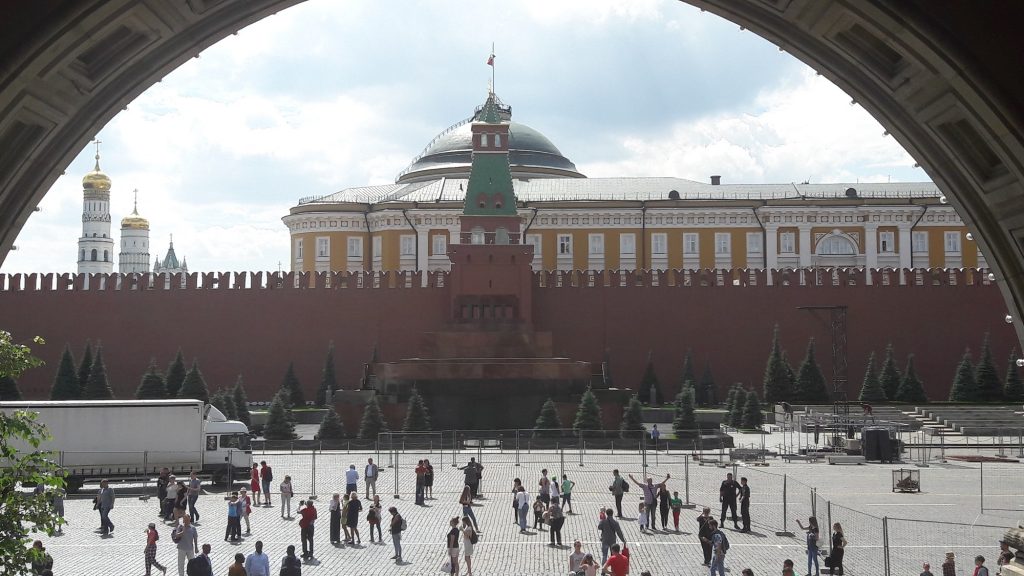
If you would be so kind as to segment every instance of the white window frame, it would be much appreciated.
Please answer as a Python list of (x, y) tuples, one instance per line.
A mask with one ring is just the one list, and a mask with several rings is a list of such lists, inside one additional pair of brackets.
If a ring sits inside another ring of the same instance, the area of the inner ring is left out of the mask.
[(619, 234), (619, 249), (621, 257), (625, 257), (634, 258), (636, 255), (636, 239), (635, 234), (630, 233)]
[(725, 232), (726, 233), (719, 232), (715, 234), (715, 256), (727, 256), (731, 255), (731, 233)]
[(746, 246), (748, 254), (763, 254), (763, 237), (761, 233), (757, 232), (748, 232), (746, 235)]
[(295, 260), (301, 262), (303, 259), (303, 238), (299, 238), (294, 240), (295, 254)]
[[(818, 244), (817, 249), (817, 254), (825, 256), (844, 256), (848, 257), (857, 255), (857, 246), (848, 238), (844, 236), (836, 234), (831, 234), (821, 239)], [(836, 252), (832, 250), (836, 246), (843, 246), (851, 251)]]
[(604, 256), (605, 251), (604, 244), (604, 233), (592, 233), (588, 235), (588, 251), (591, 256)]
[(431, 254), (434, 256), (443, 256), (447, 254), (447, 235), (443, 234), (433, 234), (431, 240)]
[(651, 236), (651, 251), (652, 257), (663, 257), (667, 255), (668, 248), (667, 243), (667, 233), (653, 233)]
[(557, 235), (557, 248), (559, 257), (566, 256), (564, 257), (572, 256), (573, 252), (573, 238), (572, 234), (560, 234)]
[(348, 237), (346, 244), (347, 246), (347, 256), (349, 260), (362, 260), (364, 256), (363, 237), (353, 236)]
[(482, 132), (481, 137), (481, 147), (483, 148), (487, 148), (488, 146), (488, 134)]
[(496, 148), (500, 148), (501, 146), (501, 135), (499, 134), (494, 134), (494, 147)]
[(484, 228), (480, 227), (475, 227), (471, 229), (471, 244), (477, 245), (481, 245), (486, 243), (486, 234)]
[(372, 259), (374, 262), (378, 262), (382, 260), (382, 237), (378, 235), (372, 236)]
[(415, 257), (416, 247), (416, 236), (411, 234), (400, 236), (400, 256), (406, 258)]
[(962, 234), (958, 231), (946, 231), (944, 234), (944, 250), (946, 254), (961, 254), (962, 250)]
[(542, 252), (542, 247), (543, 243), (542, 239), (542, 235), (538, 234), (526, 234), (526, 243), (534, 247), (534, 256), (540, 256)]
[(929, 236), (927, 231), (912, 231), (912, 253), (921, 254), (927, 254), (929, 250)]
[(781, 232), (779, 235), (779, 254), (794, 254), (796, 250), (796, 243), (795, 238), (796, 234), (793, 232)]
[(880, 231), (878, 238), (878, 252), (884, 254), (895, 254), (895, 233), (891, 231)]
[(316, 237), (316, 260), (329, 260), (330, 256), (330, 237)]
[(683, 233), (683, 252), (685, 256), (698, 256), (700, 248), (699, 235), (698, 233)]

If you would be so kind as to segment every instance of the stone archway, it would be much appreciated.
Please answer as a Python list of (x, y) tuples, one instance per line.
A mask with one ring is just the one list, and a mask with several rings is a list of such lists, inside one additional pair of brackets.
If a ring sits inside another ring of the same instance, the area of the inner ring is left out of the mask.
[[(1016, 29), (1024, 14), (1024, 3), (1006, 2), (985, 5), (951, 0), (831, 0), (685, 0), (763, 36), (829, 78), (869, 111), (923, 166), (977, 234), (988, 261), (995, 270), (1020, 335), (1024, 335), (1024, 253), (1024, 79), (1017, 70), (1023, 42)], [(302, 0), (184, 0), (172, 3), (141, 0), (41, 0), (0, 6), (0, 187), (0, 263), (4, 259), (19, 231), (41, 198), (84, 144), (124, 106), (169, 72), (221, 38)]]

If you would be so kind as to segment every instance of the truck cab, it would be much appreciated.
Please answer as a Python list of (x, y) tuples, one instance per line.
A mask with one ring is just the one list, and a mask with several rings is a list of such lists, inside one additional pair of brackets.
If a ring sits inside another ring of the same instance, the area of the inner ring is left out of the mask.
[(252, 454), (249, 431), (245, 424), (241, 422), (229, 420), (214, 405), (205, 405), (203, 471), (212, 474), (215, 481), (225, 480), (232, 475), (236, 478), (248, 478), (252, 461)]

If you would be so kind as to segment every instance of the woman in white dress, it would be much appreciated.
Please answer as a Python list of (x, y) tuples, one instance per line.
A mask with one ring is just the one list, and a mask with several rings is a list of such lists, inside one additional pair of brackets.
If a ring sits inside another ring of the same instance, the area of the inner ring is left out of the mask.
[(465, 516), (462, 519), (462, 534), (464, 553), (464, 557), (467, 569), (467, 576), (472, 576), (472, 562), (471, 558), (474, 551), (474, 545), (473, 540), (477, 538), (475, 530), (469, 517)]

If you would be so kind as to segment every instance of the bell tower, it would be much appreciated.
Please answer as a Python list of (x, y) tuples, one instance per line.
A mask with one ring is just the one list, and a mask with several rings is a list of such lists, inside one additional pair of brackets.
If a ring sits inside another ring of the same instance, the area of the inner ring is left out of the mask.
[(83, 210), (82, 219), (83, 231), (78, 243), (79, 250), (77, 272), (82, 273), (112, 273), (114, 269), (114, 243), (111, 237), (110, 195), (111, 179), (100, 170), (99, 140), (94, 140), (96, 149), (94, 170), (86, 174), (82, 179), (83, 195)]

